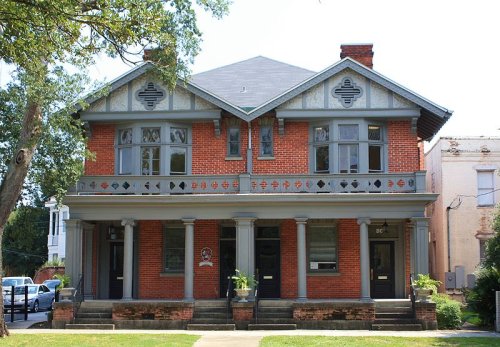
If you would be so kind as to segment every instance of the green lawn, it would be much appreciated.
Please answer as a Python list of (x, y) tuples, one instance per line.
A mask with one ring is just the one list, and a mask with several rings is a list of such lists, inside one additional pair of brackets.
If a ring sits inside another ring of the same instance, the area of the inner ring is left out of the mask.
[(12, 334), (8, 337), (0, 340), (0, 346), (5, 347), (9, 346), (14, 346), (18, 347), (23, 346), (29, 347), (38, 346), (63, 347), (74, 346), (82, 347), (107, 346), (111, 347), (120, 346), (137, 346), (139, 347), (160, 346), (191, 347), (195, 341), (199, 339), (199, 336), (179, 334), (178, 335), (168, 334), (98, 334), (94, 335), (88, 334), (44, 334), (39, 335), (29, 334)]
[(372, 346), (399, 346), (404, 347), (409, 346), (413, 347), (436, 346), (449, 347), (492, 346), (500, 346), (500, 339), (494, 338), (443, 338), (385, 337), (333, 337), (311, 336), (268, 336), (263, 339), (260, 346), (265, 347), (285, 346), (289, 347), (293, 346), (302, 347), (333, 346), (357, 346), (361, 347)]

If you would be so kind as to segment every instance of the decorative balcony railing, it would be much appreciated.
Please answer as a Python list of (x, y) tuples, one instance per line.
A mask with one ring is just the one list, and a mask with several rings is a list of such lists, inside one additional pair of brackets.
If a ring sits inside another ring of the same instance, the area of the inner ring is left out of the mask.
[(117, 194), (143, 195), (148, 194), (160, 195), (181, 194), (239, 194), (283, 193), (425, 193), (425, 171), (411, 173), (368, 174), (286, 175), (252, 175), (248, 174), (232, 175), (192, 176), (82, 176), (74, 188), (69, 190), (68, 195)]

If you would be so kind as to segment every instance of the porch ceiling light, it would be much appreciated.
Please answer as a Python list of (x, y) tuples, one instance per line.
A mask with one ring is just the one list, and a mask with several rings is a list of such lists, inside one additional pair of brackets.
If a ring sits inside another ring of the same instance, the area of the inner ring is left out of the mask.
[(387, 233), (388, 231), (389, 226), (386, 220), (385, 220), (382, 226), (383, 233)]

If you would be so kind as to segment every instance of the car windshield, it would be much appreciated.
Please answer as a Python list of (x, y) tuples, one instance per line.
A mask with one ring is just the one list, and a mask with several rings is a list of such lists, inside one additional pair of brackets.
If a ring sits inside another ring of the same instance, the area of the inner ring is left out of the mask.
[(54, 288), (60, 284), (60, 282), (58, 281), (51, 281), (49, 282), (44, 282), (45, 285), (50, 289), (56, 289)]
[[(19, 286), (14, 289), (14, 294), (17, 295), (25, 294), (25, 287), (23, 286)], [(37, 292), (37, 287), (31, 286), (29, 286), (28, 289), (28, 294), (36, 294)]]
[(9, 286), (13, 286), (17, 285), (17, 284), (16, 280), (12, 279), (6, 279), (2, 280), (2, 286), (5, 287)]

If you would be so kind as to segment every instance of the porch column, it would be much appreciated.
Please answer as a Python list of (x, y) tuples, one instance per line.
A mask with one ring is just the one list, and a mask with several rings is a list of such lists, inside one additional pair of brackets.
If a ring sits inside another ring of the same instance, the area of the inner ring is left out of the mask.
[(124, 253), (123, 276), (123, 295), (122, 300), (132, 300), (132, 290), (133, 268), (133, 228), (135, 225), (135, 221), (131, 219), (125, 219), (121, 221), (121, 225), (125, 227), (124, 230)]
[(194, 223), (195, 219), (182, 219), (185, 226), (185, 259), (184, 282), (184, 301), (193, 301), (194, 299), (193, 291), (194, 283)]
[(92, 274), (93, 266), (92, 268), (93, 254), (93, 235), (95, 227), (95, 224), (87, 223), (83, 222), (82, 225), (84, 234), (85, 252), (84, 260), (85, 260), (83, 273), (84, 275), (84, 289), (83, 293), (85, 299), (93, 299), (92, 288)]
[(429, 218), (423, 217), (415, 217), (411, 219), (413, 223), (413, 231), (411, 239), (411, 250), (412, 252), (411, 257), (412, 269), (416, 279), (417, 274), (429, 274), (429, 257), (428, 253), (429, 241), (429, 234), (428, 230)]
[(83, 231), (81, 219), (69, 219), (65, 221), (66, 223), (66, 237), (65, 252), (66, 256), (65, 261), (65, 274), (70, 277), (70, 286), (76, 287), (82, 274), (82, 237)]
[(368, 226), (371, 222), (369, 218), (359, 218), (357, 222), (360, 227), (360, 264), (361, 286), (361, 300), (370, 300), (370, 288), (369, 249), (369, 245)]
[(307, 218), (295, 218), (297, 226), (297, 273), (298, 291), (297, 296), (298, 300), (303, 301), (307, 299), (307, 271), (306, 248), (306, 226)]
[(236, 268), (242, 272), (246, 273), (248, 275), (254, 275), (255, 271), (255, 249), (254, 226), (254, 222), (255, 218), (251, 217), (237, 217), (233, 219), (236, 221)]

